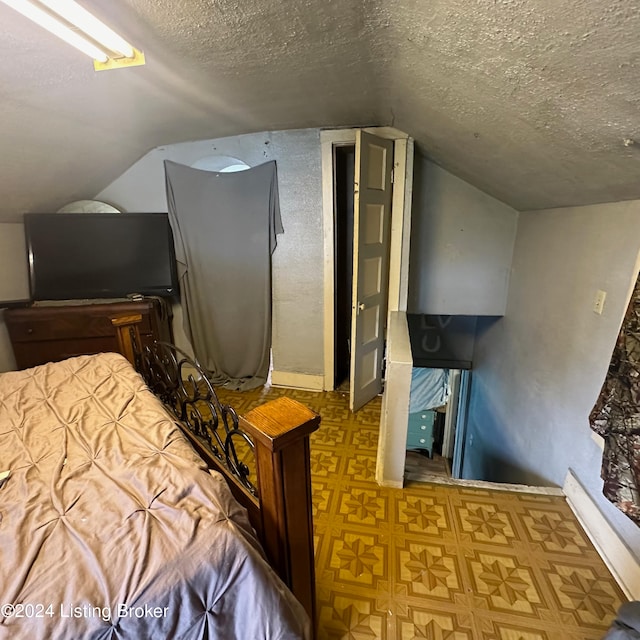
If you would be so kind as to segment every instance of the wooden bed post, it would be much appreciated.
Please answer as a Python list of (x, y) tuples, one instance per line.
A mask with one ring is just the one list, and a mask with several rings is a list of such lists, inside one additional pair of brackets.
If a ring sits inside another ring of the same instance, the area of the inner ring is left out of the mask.
[(293, 399), (282, 397), (257, 407), (240, 418), (240, 426), (253, 439), (255, 446), (256, 468), (260, 497), (263, 544), (272, 566), (307, 610), (315, 630), (316, 620), (314, 550), (309, 445), (309, 435), (318, 428), (320, 416)]
[(141, 340), (138, 326), (142, 320), (142, 314), (136, 314), (132, 315), (120, 316), (111, 318), (111, 324), (115, 327), (118, 345), (120, 353), (125, 356), (134, 367), (136, 366), (136, 349), (141, 349)]

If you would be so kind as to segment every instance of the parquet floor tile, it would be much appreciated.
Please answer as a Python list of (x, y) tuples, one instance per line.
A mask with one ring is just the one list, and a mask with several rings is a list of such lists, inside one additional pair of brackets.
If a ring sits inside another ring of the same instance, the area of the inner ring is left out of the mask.
[(318, 608), (318, 639), (343, 640), (597, 640), (604, 635), (624, 597), (562, 497), (413, 482), (403, 490), (379, 487), (375, 481), (377, 440), (380, 416), (380, 399), (376, 399), (356, 414), (349, 413), (347, 395), (338, 392), (318, 393), (269, 388), (244, 393), (221, 391), (221, 399), (243, 413), (256, 405), (282, 395), (293, 397), (322, 415), (321, 427), (311, 438), (312, 486)]

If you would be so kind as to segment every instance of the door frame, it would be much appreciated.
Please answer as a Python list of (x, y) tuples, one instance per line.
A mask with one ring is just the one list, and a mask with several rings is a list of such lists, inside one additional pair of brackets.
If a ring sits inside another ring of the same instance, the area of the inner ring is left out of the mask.
[[(392, 127), (369, 127), (362, 130), (383, 138), (394, 140), (394, 186), (401, 185), (405, 188), (394, 188), (392, 196), (388, 299), (388, 311), (406, 311), (407, 305), (413, 169), (414, 141), (407, 134)], [(335, 288), (334, 235), (335, 199), (334, 147), (344, 145), (355, 145), (357, 129), (324, 130), (320, 132), (322, 172), (324, 271), (324, 390), (334, 390), (334, 351), (335, 335), (334, 326)]]
[(471, 384), (471, 370), (460, 370), (459, 392), (457, 406), (456, 429), (451, 470), (451, 479), (461, 479), (463, 470), (467, 434), (468, 420), (468, 414)]

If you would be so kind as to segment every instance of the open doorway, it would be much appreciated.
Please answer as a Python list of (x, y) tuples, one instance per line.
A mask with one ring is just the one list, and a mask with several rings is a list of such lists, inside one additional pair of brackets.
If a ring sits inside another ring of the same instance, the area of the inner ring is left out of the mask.
[(407, 314), (407, 321), (412, 354), (407, 437), (406, 476), (412, 479), (426, 479), (431, 476), (461, 478), (462, 472), (471, 370), (475, 341), (477, 319), (473, 316), (458, 316)]
[(351, 354), (352, 290), (353, 276), (354, 193), (355, 145), (335, 146), (334, 153), (335, 202), (334, 213), (334, 290), (335, 294), (334, 323), (334, 333), (335, 337), (334, 354), (335, 371), (334, 388), (348, 393), (349, 389)]
[[(382, 128), (321, 131), (323, 189), (324, 251), (325, 259), (324, 286), (324, 388), (328, 390), (339, 387), (349, 391), (351, 411), (355, 411), (381, 392), (387, 317), (387, 312), (406, 308), (406, 286), (408, 279), (408, 261), (413, 143), (407, 135), (392, 128)], [(351, 314), (350, 320), (346, 317), (347, 309)], [(353, 205), (350, 197), (353, 188)], [(349, 370), (348, 385), (345, 379)]]
[[(411, 387), (409, 420), (407, 435), (407, 448), (405, 474), (407, 480), (428, 481), (435, 479), (461, 478), (462, 469), (470, 377), (470, 371), (451, 368), (418, 368), (413, 370)], [(428, 398), (430, 394), (434, 402), (420, 402), (418, 398)], [(437, 385), (442, 387), (442, 395), (437, 399)], [(418, 409), (424, 405), (431, 408)], [(423, 390), (419, 389), (422, 382)]]
[[(349, 355), (348, 379), (349, 408), (354, 413), (382, 392), (388, 297), (390, 239), (393, 187), (393, 141), (358, 129), (356, 136), (353, 159), (351, 163), (351, 149), (335, 149), (334, 158), (335, 212), (334, 227), (336, 234), (335, 242), (337, 313), (339, 321), (336, 327), (341, 340), (337, 342), (340, 368), (339, 385), (345, 386), (341, 379), (344, 372), (344, 356)], [(345, 322), (344, 312), (350, 313), (350, 322)], [(345, 335), (345, 327), (350, 325), (350, 333)], [(352, 269), (346, 266), (351, 258)]]

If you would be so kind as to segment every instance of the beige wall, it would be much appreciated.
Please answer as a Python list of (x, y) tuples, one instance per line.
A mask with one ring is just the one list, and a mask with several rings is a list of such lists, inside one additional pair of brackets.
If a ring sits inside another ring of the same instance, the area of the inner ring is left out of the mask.
[[(1, 301), (13, 301), (29, 298), (29, 291), (27, 261), (24, 237), (24, 226), (20, 223), (1, 223), (0, 228), (0, 309), (2, 306)], [(0, 371), (15, 370), (15, 361), (2, 315), (0, 311)]]
[(24, 233), (24, 226), (20, 223), (1, 223), (0, 228), (0, 302), (6, 301), (29, 299), (29, 288), (26, 251)]
[(3, 312), (0, 310), (0, 372), (15, 370), (16, 367), (13, 353), (3, 318)]

